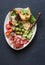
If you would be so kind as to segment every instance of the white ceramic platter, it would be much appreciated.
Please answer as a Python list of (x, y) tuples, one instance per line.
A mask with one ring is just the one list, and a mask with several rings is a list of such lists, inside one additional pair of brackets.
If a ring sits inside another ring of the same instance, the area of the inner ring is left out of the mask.
[[(6, 30), (5, 24), (6, 25), (9, 21), (9, 17), (10, 13), (9, 11), (5, 19), (4, 24), (4, 35), (7, 42), (9, 46), (15, 50), (20, 50), (24, 48), (28, 45), (30, 44), (34, 37), (36, 33), (37, 27), (37, 23), (33, 28), (33, 33), (31, 38), (27, 44), (26, 43), (23, 47), (16, 49), (18, 48), (14, 48), (12, 44), (9, 43), (11, 43), (8, 38), (7, 38), (5, 34)], [(18, 7), (17, 9), (19, 9)]]

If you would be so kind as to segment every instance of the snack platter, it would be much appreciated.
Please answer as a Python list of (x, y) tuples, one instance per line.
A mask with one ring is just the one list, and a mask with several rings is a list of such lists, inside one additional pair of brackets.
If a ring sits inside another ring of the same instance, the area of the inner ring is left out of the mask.
[[(24, 48), (31, 43), (31, 42), (34, 37), (37, 29), (37, 25), (36, 23), (34, 27), (33, 24), (34, 24), (36, 20), (31, 11), (29, 7), (26, 8), (15, 8), (8, 12), (8, 13), (5, 19), (4, 24), (4, 32), (5, 38), (9, 46), (15, 50), (20, 50)], [(33, 27), (32, 28), (32, 26), (33, 26)]]

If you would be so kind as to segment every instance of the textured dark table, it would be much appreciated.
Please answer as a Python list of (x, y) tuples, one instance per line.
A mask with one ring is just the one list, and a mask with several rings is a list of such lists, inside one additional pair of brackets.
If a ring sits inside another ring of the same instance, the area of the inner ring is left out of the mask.
[[(0, 0), (0, 65), (45, 65), (45, 0)], [(15, 51), (10, 48), (7, 43), (4, 36), (3, 31), (3, 26), (5, 17), (9, 10), (15, 7), (27, 7), (28, 6), (32, 9), (32, 13), (36, 16), (39, 11), (43, 12), (42, 13), (42, 15), (39, 21), (38, 22), (37, 32), (33, 40), (30, 45), (29, 45), (24, 49), (20, 51)]]

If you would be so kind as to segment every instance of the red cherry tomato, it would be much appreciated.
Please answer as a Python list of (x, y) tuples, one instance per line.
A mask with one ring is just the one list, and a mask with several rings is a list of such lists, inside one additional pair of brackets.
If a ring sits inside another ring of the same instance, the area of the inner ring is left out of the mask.
[(5, 34), (7, 35), (5, 36), (9, 36), (10, 34), (10, 32), (8, 30)]
[(12, 21), (9, 21), (9, 24), (12, 25)]
[(6, 29), (10, 29), (11, 28), (10, 24), (6, 24)]
[(14, 30), (10, 29), (7, 31), (11, 32)]
[(6, 35), (9, 36), (12, 31), (12, 29), (8, 29), (10, 30), (7, 30)]

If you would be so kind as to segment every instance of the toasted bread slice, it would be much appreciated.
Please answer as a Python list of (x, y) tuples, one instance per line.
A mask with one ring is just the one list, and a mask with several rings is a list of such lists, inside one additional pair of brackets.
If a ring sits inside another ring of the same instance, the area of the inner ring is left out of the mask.
[(31, 11), (29, 7), (26, 8), (18, 9), (15, 8), (16, 13), (20, 16), (21, 20), (25, 20), (26, 21), (27, 19), (28, 21), (31, 15)]

